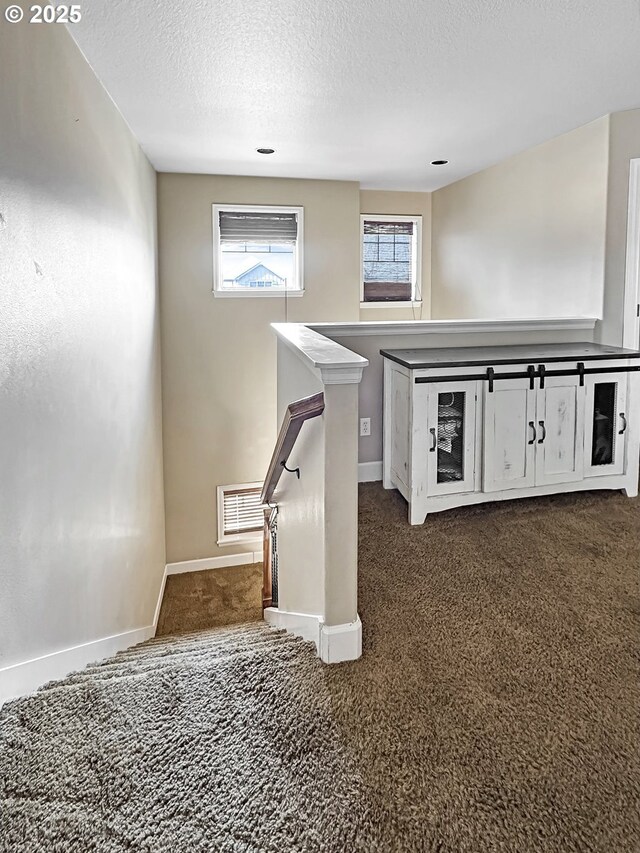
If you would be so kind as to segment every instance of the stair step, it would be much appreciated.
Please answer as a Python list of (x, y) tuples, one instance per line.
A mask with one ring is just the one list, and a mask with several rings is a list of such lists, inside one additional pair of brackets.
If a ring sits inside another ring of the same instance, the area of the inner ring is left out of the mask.
[(300, 649), (307, 645), (310, 661), (317, 661), (313, 644), (288, 634), (270, 648), (255, 648), (244, 650), (230, 650), (228, 654), (219, 656), (214, 662), (206, 658), (197, 658), (192, 662), (176, 661), (174, 666), (159, 669), (152, 666), (142, 670), (132, 667), (115, 668), (102, 677), (98, 677), (96, 670), (85, 670), (75, 673), (60, 681), (51, 682), (45, 685), (34, 695), (21, 701), (56, 701), (60, 693), (81, 691), (91, 689), (100, 691), (125, 681), (138, 681), (142, 684), (148, 681), (158, 679), (162, 682), (164, 675), (170, 670), (200, 670), (204, 674), (224, 679), (226, 673), (239, 665), (251, 665), (262, 660), (268, 661), (270, 667), (274, 661), (284, 665), (289, 661), (296, 661), (298, 667)]
[(251, 633), (258, 633), (273, 630), (264, 622), (251, 622), (236, 624), (231, 626), (208, 628), (186, 633), (166, 635), (155, 637), (117, 653), (118, 655), (125, 655), (134, 651), (141, 646), (147, 646), (155, 648), (168, 647), (175, 647), (191, 643), (207, 637), (216, 637), (220, 639), (231, 638), (235, 636), (245, 636)]
[(299, 638), (278, 632), (275, 636), (255, 638), (243, 643), (239, 648), (229, 643), (201, 644), (191, 648), (158, 654), (143, 650), (136, 656), (131, 656), (126, 659), (114, 658), (68, 676), (69, 681), (83, 680), (88, 675), (97, 680), (110, 678), (114, 674), (122, 671), (141, 672), (157, 672), (181, 666), (210, 665), (221, 659), (226, 659), (234, 655), (240, 656), (251, 653), (265, 653), (284, 644), (296, 644), (303, 641)]
[(177, 654), (193, 649), (196, 644), (200, 647), (206, 646), (210, 647), (248, 642), (254, 639), (271, 637), (276, 633), (274, 629), (267, 627), (261, 627), (260, 631), (238, 631), (232, 635), (222, 634), (206, 631), (191, 635), (187, 638), (181, 638), (171, 642), (159, 642), (152, 640), (136, 645), (117, 653), (114, 658), (107, 661), (103, 661), (91, 664), (91, 668), (98, 668), (109, 664), (116, 660), (121, 661), (138, 657), (141, 653), (146, 654), (151, 651), (160, 657), (164, 655)]

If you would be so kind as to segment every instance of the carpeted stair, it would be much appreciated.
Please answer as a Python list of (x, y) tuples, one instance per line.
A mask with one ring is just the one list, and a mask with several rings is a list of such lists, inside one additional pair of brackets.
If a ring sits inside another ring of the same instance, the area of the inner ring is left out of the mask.
[[(26, 853), (33, 851), (215, 851), (284, 850), (282, 831), (300, 819), (297, 806), (291, 812), (285, 803), (291, 779), (278, 768), (296, 753), (296, 763), (305, 765), (320, 743), (314, 731), (302, 731), (300, 743), (291, 737), (290, 709), (305, 700), (297, 692), (321, 666), (312, 644), (258, 622), (240, 625), (151, 640), (42, 688), (37, 694), (8, 704), (0, 711), (0, 850)], [(322, 729), (323, 753), (335, 731), (318, 720)], [(276, 808), (275, 826), (266, 831), (264, 815)], [(258, 781), (267, 765), (266, 790)], [(320, 802), (321, 786), (315, 791)]]

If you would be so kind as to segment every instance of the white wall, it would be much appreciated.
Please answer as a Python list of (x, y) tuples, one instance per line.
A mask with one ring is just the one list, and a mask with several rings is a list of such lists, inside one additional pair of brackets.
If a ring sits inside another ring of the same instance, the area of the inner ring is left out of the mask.
[(599, 331), (599, 340), (606, 344), (622, 345), (624, 291), (626, 248), (630, 159), (640, 157), (640, 110), (631, 110), (610, 115), (609, 136), (609, 175), (607, 200), (606, 255), (603, 323)]
[(1, 23), (0, 33), (3, 81), (0, 93), (0, 457), (0, 667), (152, 624), (165, 561), (160, 404), (159, 345), (155, 258), (155, 174), (122, 119), (63, 26)]
[(433, 193), (432, 274), (432, 296), (431, 315), (433, 319), (602, 316), (604, 279), (609, 117), (604, 117)]
[(300, 478), (284, 471), (274, 497), (278, 510), (279, 592), (278, 606), (280, 610), (319, 616), (330, 626), (354, 622), (357, 618), (357, 449), (358, 384), (323, 384), (289, 347), (278, 340), (278, 405), (282, 415), (289, 402), (323, 391), (325, 401), (324, 415), (305, 422), (287, 463), (289, 468), (300, 467)]
[[(322, 417), (309, 420), (303, 425), (288, 463), (289, 468), (294, 469), (299, 465), (305, 470), (299, 481), (293, 474), (284, 471), (273, 500), (278, 503), (279, 521), (278, 543), (280, 574), (280, 592), (278, 606), (284, 611), (323, 616), (325, 611), (324, 582), (324, 508), (325, 486), (324, 479), (325, 449), (324, 421)], [(292, 402), (323, 391), (323, 384), (282, 341), (277, 341), (277, 379), (278, 423), (282, 422), (288, 405)]]

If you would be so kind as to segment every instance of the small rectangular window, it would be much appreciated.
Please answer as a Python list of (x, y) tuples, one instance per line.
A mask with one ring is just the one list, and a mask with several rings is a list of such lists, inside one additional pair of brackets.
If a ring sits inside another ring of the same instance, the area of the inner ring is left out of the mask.
[(240, 296), (301, 295), (303, 291), (302, 272), (303, 209), (299, 207), (268, 207), (213, 205), (214, 266), (214, 294), (218, 296)]
[(218, 515), (218, 545), (224, 545), (242, 541), (255, 541), (262, 537), (264, 522), (263, 506), (260, 500), (263, 483), (252, 483), (236, 485), (218, 486), (217, 493)]
[(421, 217), (362, 215), (361, 222), (362, 266), (361, 303), (393, 303), (412, 304), (421, 300), (420, 271), (421, 236)]

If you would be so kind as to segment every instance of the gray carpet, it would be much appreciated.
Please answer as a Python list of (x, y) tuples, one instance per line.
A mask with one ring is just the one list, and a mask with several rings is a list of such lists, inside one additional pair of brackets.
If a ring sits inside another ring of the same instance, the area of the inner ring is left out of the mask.
[(370, 483), (361, 490), (360, 608), (365, 628), (365, 655), (359, 662), (326, 668), (305, 643), (256, 624), (152, 641), (4, 707), (0, 713), (0, 850), (84, 853), (91, 851), (318, 853), (418, 851), (429, 853), (638, 853), (640, 849), (640, 699), (638, 567), (640, 563), (640, 503), (615, 494), (584, 494), (470, 508), (430, 517), (422, 528), (407, 527), (405, 503), (398, 496)]

